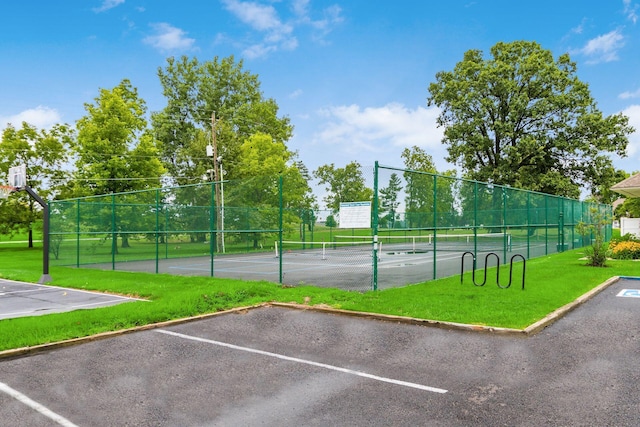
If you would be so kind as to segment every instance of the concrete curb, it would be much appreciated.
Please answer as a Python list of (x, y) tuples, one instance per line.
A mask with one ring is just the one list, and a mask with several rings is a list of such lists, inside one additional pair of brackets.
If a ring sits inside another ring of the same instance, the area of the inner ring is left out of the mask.
[(322, 305), (315, 306), (293, 303), (269, 302), (212, 313), (140, 326), (121, 330), (105, 332), (85, 337), (81, 337), (57, 342), (2, 351), (0, 353), (0, 360), (31, 355), (64, 347), (104, 339), (135, 332), (177, 325), (234, 313), (242, 314), (253, 309), (267, 307), (277, 307), (301, 310), (307, 310), (324, 313), (371, 319), (406, 324), (420, 325), (445, 329), (519, 336), (528, 336), (536, 334), (621, 279), (621, 276), (614, 276), (573, 301), (559, 308), (542, 319), (524, 329), (517, 329), (465, 324), (407, 317), (337, 309)]

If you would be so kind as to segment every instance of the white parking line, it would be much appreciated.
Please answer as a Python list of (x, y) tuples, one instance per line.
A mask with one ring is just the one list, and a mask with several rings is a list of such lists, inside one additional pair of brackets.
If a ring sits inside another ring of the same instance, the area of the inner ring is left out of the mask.
[(323, 368), (379, 381), (407, 387), (438, 393), (446, 393), (447, 390), (409, 382), (378, 376), (359, 371), (349, 369), (312, 361), (292, 357), (250, 348), (192, 336), (161, 329), (156, 329), (155, 332), (166, 334), (194, 341), (206, 343), (224, 347), (236, 350), (244, 351), (274, 358)]
[(5, 384), (0, 381), (0, 392), (3, 392), (38, 412), (54, 421), (60, 425), (66, 427), (77, 427), (75, 424), (63, 417), (55, 413), (44, 406)]

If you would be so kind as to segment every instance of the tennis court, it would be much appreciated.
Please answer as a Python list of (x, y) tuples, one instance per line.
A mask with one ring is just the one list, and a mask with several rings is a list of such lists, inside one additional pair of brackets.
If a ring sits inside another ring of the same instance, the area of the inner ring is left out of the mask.
[[(281, 245), (276, 241), (273, 245), (273, 250), (257, 253), (219, 254), (214, 257), (206, 256), (163, 259), (121, 262), (115, 264), (116, 270), (146, 272), (156, 269), (158, 273), (207, 276), (248, 280), (263, 280), (279, 282), (282, 268), (282, 283), (289, 286), (308, 285), (363, 291), (372, 289), (372, 269), (375, 245), (369, 236), (338, 236), (333, 242), (303, 242), (283, 241)], [(485, 236), (463, 235), (422, 235), (395, 237), (379, 237), (376, 264), (378, 289), (384, 289), (432, 280), (436, 270), (438, 278), (460, 273), (462, 254), (467, 251), (475, 251), (481, 263), (485, 254), (492, 252), (498, 254), (501, 262), (527, 248), (512, 242), (511, 235), (495, 234)], [(113, 263), (101, 263), (84, 266), (110, 270), (115, 267)], [(465, 269), (472, 268), (468, 262)], [(492, 258), (490, 265), (496, 265)]]
[[(578, 224), (592, 224), (598, 216), (610, 213), (612, 207), (502, 186), (377, 165), (371, 177), (378, 184), (370, 201), (351, 201), (345, 205), (356, 204), (359, 222), (349, 222), (347, 212), (323, 211), (296, 204), (292, 185), (283, 177), (266, 177), (224, 182), (226, 198), (216, 198), (223, 182), (215, 182), (55, 201), (51, 205), (51, 265), (139, 271), (152, 273), (189, 274), (271, 281), (290, 286), (305, 284), (361, 291), (403, 286), (458, 274), (463, 253), (472, 252), (483, 265), (485, 254), (496, 253), (501, 264), (508, 264), (515, 253), (527, 259), (590, 245), (592, 236), (580, 235)], [(381, 186), (393, 176), (400, 181), (401, 190), (396, 194), (394, 204), (384, 200)], [(268, 183), (269, 202), (255, 199), (255, 185)], [(604, 232), (608, 240), (611, 231), (609, 226)]]

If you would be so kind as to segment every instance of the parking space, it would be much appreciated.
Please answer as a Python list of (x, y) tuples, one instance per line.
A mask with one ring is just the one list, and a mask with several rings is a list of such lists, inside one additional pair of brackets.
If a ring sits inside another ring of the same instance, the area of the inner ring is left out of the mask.
[[(0, 362), (0, 418), (8, 425), (148, 426), (243, 425), (314, 426), (339, 425), (422, 425), (445, 426), (527, 425), (636, 425), (640, 411), (640, 374), (637, 369), (640, 339), (635, 326), (640, 320), (640, 298), (631, 297), (640, 286), (638, 281), (619, 281), (535, 336), (526, 337), (443, 329), (279, 307), (268, 307), (220, 315), (204, 320), (134, 333)], [(21, 395), (40, 407), (25, 402)]]
[(137, 299), (121, 296), (81, 290), (0, 279), (0, 320), (18, 317), (41, 315), (53, 313), (110, 306)]

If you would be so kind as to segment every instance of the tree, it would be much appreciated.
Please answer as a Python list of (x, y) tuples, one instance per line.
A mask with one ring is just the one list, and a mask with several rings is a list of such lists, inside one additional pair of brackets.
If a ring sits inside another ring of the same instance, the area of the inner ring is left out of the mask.
[(336, 168), (333, 164), (321, 166), (313, 172), (314, 177), (318, 179), (320, 184), (326, 184), (326, 190), (328, 193), (324, 199), (326, 206), (334, 213), (339, 212), (341, 202), (366, 201), (371, 200), (373, 193), (372, 189), (366, 187), (360, 164), (356, 161), (352, 161), (343, 168)]
[(388, 213), (381, 218), (381, 224), (378, 224), (382, 227), (394, 228), (397, 213), (397, 209), (399, 205), (398, 196), (399, 193), (402, 189), (401, 180), (395, 172), (390, 175), (388, 186), (380, 189), (380, 210), (379, 214)]
[[(300, 169), (301, 163), (293, 161), (294, 154), (289, 151), (283, 142), (274, 141), (270, 135), (258, 133), (246, 139), (239, 149), (240, 156), (237, 171), (238, 175), (229, 194), (230, 198), (228, 203), (242, 209), (237, 209), (238, 215), (244, 216), (236, 218), (236, 222), (250, 225), (244, 229), (257, 230), (271, 230), (279, 228), (278, 223), (281, 191), (285, 225), (294, 223), (299, 219), (311, 221), (309, 213), (315, 205), (315, 200), (307, 181), (303, 176)], [(252, 232), (254, 249), (258, 248), (259, 240), (262, 236), (260, 232)], [(279, 183), (281, 176), (283, 182), (282, 188)]]
[[(433, 180), (437, 172), (432, 156), (419, 147), (415, 146), (410, 148), (405, 148), (401, 154), (406, 170), (403, 175), (407, 184), (405, 189), (406, 219), (408, 227), (415, 227), (419, 228), (432, 226), (434, 222), (433, 209), (435, 204), (439, 225), (446, 215), (452, 213), (454, 199), (452, 186), (456, 181), (440, 176)], [(448, 171), (444, 174), (451, 176), (455, 176), (455, 171)], [(436, 192), (434, 200), (434, 184)]]
[[(27, 183), (44, 199), (54, 198), (59, 192), (66, 180), (64, 168), (68, 160), (68, 152), (73, 136), (73, 132), (67, 125), (58, 124), (47, 130), (40, 130), (24, 121), (21, 128), (17, 129), (11, 125), (4, 129), (0, 146), (0, 171), (6, 174), (10, 167), (25, 164), (27, 171)], [(25, 193), (19, 193), (11, 196), (8, 200), (0, 201), (0, 216), (3, 220), (0, 224), (0, 234), (12, 234), (22, 229), (28, 230), (28, 246), (33, 248), (33, 230), (34, 222), (41, 217), (41, 211), (39, 205)]]
[(292, 127), (287, 117), (278, 117), (278, 106), (273, 99), (265, 98), (261, 91), (258, 76), (245, 70), (243, 61), (236, 62), (233, 56), (221, 59), (216, 56), (213, 61), (200, 62), (195, 58), (190, 59), (184, 56), (179, 59), (168, 58), (166, 68), (158, 68), (158, 74), (167, 102), (166, 108), (152, 116), (154, 132), (162, 142), (161, 158), (168, 172), (176, 183), (181, 185), (199, 182), (203, 173), (213, 167), (212, 159), (206, 157), (206, 146), (213, 141), (212, 132), (214, 132), (218, 155), (222, 155), (226, 173), (225, 178), (236, 179), (244, 173), (237, 167), (242, 161), (239, 149), (246, 139), (257, 133), (269, 135), (274, 142), (285, 143), (292, 136)]
[[(77, 121), (78, 136), (74, 149), (76, 157), (76, 170), (71, 194), (76, 197), (91, 195), (126, 192), (160, 187), (161, 177), (165, 171), (158, 157), (158, 143), (149, 129), (145, 118), (146, 110), (145, 102), (139, 97), (136, 89), (126, 79), (111, 90), (102, 88), (94, 104), (85, 104), (87, 115)], [(121, 232), (123, 248), (128, 246), (128, 234), (123, 232), (144, 218), (138, 215), (124, 213), (121, 206), (116, 229)], [(141, 200), (143, 193), (135, 199), (136, 203), (154, 203), (156, 200)], [(114, 238), (112, 250), (116, 250)]]
[(575, 64), (566, 53), (554, 60), (551, 52), (543, 49), (535, 42), (518, 41), (510, 43), (499, 42), (491, 48), (491, 59), (483, 59), (481, 50), (468, 50), (453, 71), (444, 71), (436, 73), (436, 81), (429, 85), (428, 105), (436, 105), (442, 109), (437, 124), (445, 128), (443, 142), (448, 148), (448, 161), (459, 164), (465, 176), (472, 179), (559, 195), (578, 197), (582, 186), (592, 189), (602, 183), (602, 173), (608, 173), (612, 163), (607, 153), (614, 153), (623, 156), (628, 142), (627, 135), (635, 131), (628, 124), (628, 118), (621, 114), (604, 117), (597, 108), (587, 85), (577, 78)]

